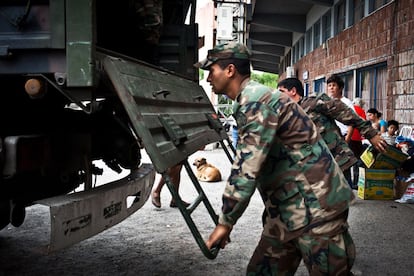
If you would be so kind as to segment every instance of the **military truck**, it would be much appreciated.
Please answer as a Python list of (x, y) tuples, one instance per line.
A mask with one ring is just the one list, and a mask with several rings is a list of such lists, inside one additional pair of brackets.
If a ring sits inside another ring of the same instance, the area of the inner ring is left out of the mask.
[[(143, 206), (150, 194), (156, 172), (165, 175), (169, 187), (200, 246), (208, 257), (215, 258), (205, 247), (191, 219), (191, 212), (199, 203), (205, 203), (213, 220), (217, 219), (202, 190), (198, 185), (200, 196), (190, 209), (184, 208), (165, 173), (168, 168), (182, 161), (190, 174), (191, 169), (186, 162), (189, 155), (210, 143), (223, 143), (229, 140), (206, 93), (198, 84), (198, 70), (192, 66), (198, 59), (198, 33), (195, 21), (196, 0), (153, 1), (57, 0), (1, 0), (0, 5), (0, 169), (0, 230), (9, 225), (19, 227), (24, 221), (26, 208), (34, 204), (44, 204), (50, 207), (52, 227), (50, 249), (57, 250), (94, 235), (118, 223)], [(97, 186), (94, 181), (104, 170), (96, 165), (95, 160), (101, 160), (111, 169), (117, 172), (129, 170), (129, 175), (113, 182)], [(141, 164), (141, 153), (145, 149), (152, 161), (148, 164)]]

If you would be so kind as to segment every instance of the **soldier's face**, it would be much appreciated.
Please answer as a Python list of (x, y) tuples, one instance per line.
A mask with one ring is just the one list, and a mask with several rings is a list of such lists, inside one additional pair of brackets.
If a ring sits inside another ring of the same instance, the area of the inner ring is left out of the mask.
[(223, 69), (217, 64), (213, 64), (210, 68), (209, 73), (207, 80), (210, 84), (212, 88), (212, 91), (216, 94), (226, 94), (226, 90), (229, 82), (228, 71), (228, 67), (227, 67)]

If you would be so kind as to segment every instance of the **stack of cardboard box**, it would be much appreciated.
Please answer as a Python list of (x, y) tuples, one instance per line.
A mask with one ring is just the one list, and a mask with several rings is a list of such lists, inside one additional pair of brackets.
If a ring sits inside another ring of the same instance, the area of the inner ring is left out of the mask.
[(360, 157), (367, 168), (359, 168), (358, 197), (362, 199), (378, 199), (385, 200), (394, 198), (394, 191), (393, 187), (396, 169), (400, 167), (403, 162), (409, 157), (398, 149), (392, 146), (388, 146), (385, 153), (379, 153), (372, 147), (368, 147)]

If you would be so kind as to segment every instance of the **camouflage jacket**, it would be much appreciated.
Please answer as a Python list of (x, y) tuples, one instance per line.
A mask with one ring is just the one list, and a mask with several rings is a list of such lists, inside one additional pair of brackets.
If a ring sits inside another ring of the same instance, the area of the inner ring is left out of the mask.
[(377, 135), (377, 131), (372, 127), (370, 122), (362, 119), (356, 113), (340, 100), (330, 98), (327, 94), (323, 93), (317, 95), (303, 98), (299, 103), (301, 106), (310, 117), (317, 127), (319, 132), (327, 144), (333, 156), (343, 171), (349, 168), (356, 163), (359, 157), (356, 157), (342, 136), (335, 120), (358, 129), (365, 138), (369, 139)]
[(314, 124), (302, 108), (281, 92), (273, 90), (254, 81), (250, 81), (242, 91), (234, 107), (235, 117), (238, 123), (239, 137), (235, 159), (224, 191), (222, 213), (219, 218), (219, 224), (234, 225), (245, 210), (256, 188), (258, 189), (265, 205), (264, 220), (264, 235), (277, 237), (282, 240), (289, 240), (312, 228), (342, 216), (348, 211), (349, 203), (354, 197), (352, 192), (340, 169)]

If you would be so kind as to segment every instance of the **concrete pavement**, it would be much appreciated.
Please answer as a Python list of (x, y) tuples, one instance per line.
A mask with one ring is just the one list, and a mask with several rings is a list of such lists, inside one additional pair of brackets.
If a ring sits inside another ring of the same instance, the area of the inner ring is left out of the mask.
[[(258, 193), (254, 194), (246, 211), (236, 224), (231, 234), (232, 242), (212, 260), (203, 256), (181, 214), (177, 209), (168, 207), (172, 196), (166, 186), (161, 193), (162, 208), (155, 208), (149, 199), (143, 207), (123, 222), (91, 238), (71, 247), (52, 254), (45, 254), (49, 237), (50, 217), (48, 207), (35, 205), (27, 209), (27, 218), (20, 228), (8, 227), (0, 232), (0, 276), (29, 275), (115, 275), (181, 275), (186, 276), (201, 275), (224, 276), (240, 276), (244, 274), (248, 262), (261, 233), (261, 216), (263, 209), (263, 204)], [(411, 255), (414, 244), (412, 230), (414, 220), (413, 211), (414, 205), (397, 203), (393, 201), (362, 200), (358, 198), (351, 207), (349, 216), (350, 230), (356, 245), (357, 255), (353, 270), (356, 275), (378, 276), (389, 275), (414, 275), (414, 266)], [(221, 148), (195, 152), (189, 159), (190, 165), (196, 157), (206, 157), (207, 161), (220, 168), (224, 180), (216, 183), (204, 182), (200, 183), (214, 209), (218, 212), (221, 207), (221, 195), (230, 170), (230, 162)], [(213, 223), (203, 206), (199, 206), (192, 215), (204, 239), (208, 237), (214, 227)], [(179, 193), (185, 201), (194, 201), (197, 195), (187, 173), (183, 171)], [(116, 179), (121, 176), (106, 169), (103, 178), (108, 181), (112, 178)], [(297, 271), (296, 276), (309, 275), (302, 264)], [(147, 155), (142, 162), (150, 162)]]
[[(351, 207), (349, 217), (350, 231), (356, 245), (357, 255), (353, 271), (357, 275), (373, 275), (377, 276), (390, 275), (414, 275), (414, 265), (411, 254), (414, 248), (414, 204), (398, 203), (393, 200), (363, 200), (358, 197)], [(222, 149), (218, 148), (198, 152), (189, 158), (190, 162), (197, 156), (203, 156), (207, 158), (207, 161), (220, 168), (224, 179), (228, 176), (230, 167), (229, 162)], [(257, 212), (253, 210), (249, 213), (260, 213), (263, 205), (255, 203), (252, 208), (258, 208)], [(302, 266), (296, 275), (307, 275), (306, 270)], [(184, 175), (182, 181), (189, 181)]]

